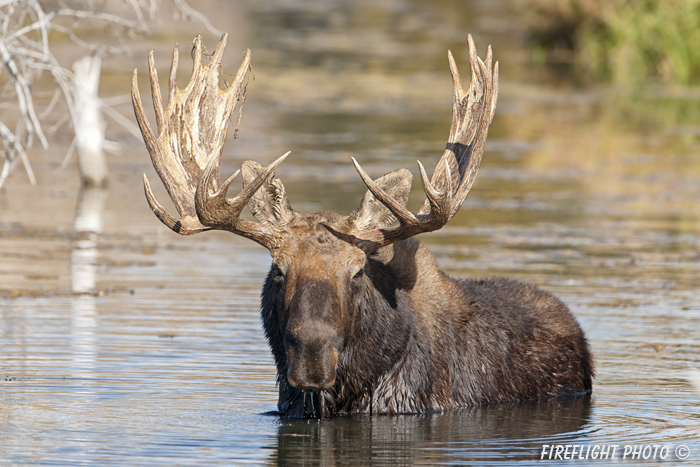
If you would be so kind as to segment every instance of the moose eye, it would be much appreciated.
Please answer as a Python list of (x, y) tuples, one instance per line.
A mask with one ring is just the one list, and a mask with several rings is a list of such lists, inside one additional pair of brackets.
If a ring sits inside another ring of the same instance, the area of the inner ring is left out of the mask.
[(352, 278), (353, 281), (358, 281), (363, 277), (364, 273), (364, 269), (360, 269), (359, 271), (355, 273), (355, 274)]
[(276, 281), (281, 281), (284, 279), (284, 275), (280, 268), (276, 266), (273, 266), (271, 270), (271, 278)]

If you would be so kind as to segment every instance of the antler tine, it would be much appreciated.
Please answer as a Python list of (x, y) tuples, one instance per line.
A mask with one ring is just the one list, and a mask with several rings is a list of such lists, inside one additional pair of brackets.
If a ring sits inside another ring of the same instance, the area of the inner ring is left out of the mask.
[(372, 251), (381, 246), (422, 233), (439, 229), (449, 220), (449, 216), (452, 197), (451, 190), (450, 171), (448, 166), (444, 172), (447, 178), (445, 182), (446, 188), (441, 191), (434, 188), (428, 181), (428, 177), (422, 164), (418, 162), (421, 175), (421, 180), (428, 200), (433, 209), (427, 214), (420, 214), (416, 216), (377, 185), (362, 168), (355, 159), (351, 158), (354, 165), (360, 176), (372, 194), (393, 213), (400, 225), (393, 229), (383, 229), (367, 232), (356, 237), (357, 246), (368, 251)]
[(440, 191), (434, 187), (428, 180), (427, 174), (421, 162), (418, 162), (421, 178), (421, 182), (428, 201), (431, 207), (429, 214), (432, 222), (439, 228), (451, 219), (450, 218), (452, 199), (452, 187), (451, 172), (447, 160), (444, 159), (439, 162), (444, 165), (443, 174), (443, 180), (441, 184), (445, 187)]
[(145, 111), (140, 96), (138, 85), (137, 69), (135, 69), (132, 76), (132, 104), (134, 108), (136, 118), (145, 143), (149, 153), (157, 152), (156, 139), (149, 122), (145, 115)]
[(496, 109), (497, 99), (499, 88), (499, 63), (495, 62), (493, 69), (493, 73), (492, 84), (493, 88), (492, 90), (493, 98), (491, 107), (490, 118), (489, 123), (493, 119)]
[(278, 165), (283, 161), (286, 155), (272, 163), (252, 185), (244, 188), (242, 192), (232, 200), (226, 199), (226, 193), (238, 172), (218, 188), (220, 159), (232, 115), (237, 103), (244, 99), (246, 77), (251, 69), (251, 53), (248, 49), (233, 80), (226, 90), (219, 89), (219, 73), (228, 37), (224, 33), (208, 65), (202, 63), (202, 38), (198, 35), (193, 42), (193, 69), (191, 78), (184, 90), (178, 89), (176, 82), (179, 53), (177, 44), (174, 49), (168, 84), (168, 107), (163, 109), (153, 50), (149, 55), (149, 74), (158, 131), (157, 139), (146, 117), (138, 87), (137, 70), (132, 77), (132, 99), (136, 117), (153, 164), (180, 216), (180, 220), (170, 215), (154, 196), (148, 180), (144, 174), (144, 189), (149, 206), (164, 224), (179, 234), (188, 235), (211, 229), (228, 230), (256, 241), (269, 248), (274, 247), (279, 231), (250, 221), (239, 220), (239, 215), (249, 199)]
[(393, 228), (361, 232), (357, 237), (357, 244), (368, 251), (420, 233), (437, 230), (446, 224), (459, 210), (474, 182), (480, 163), (489, 126), (494, 116), (498, 91), (498, 63), (492, 66), (492, 52), (489, 45), (485, 63), (478, 57), (472, 37), (467, 38), (469, 49), (471, 79), (467, 91), (463, 89), (460, 75), (452, 54), (448, 50), (448, 60), (453, 82), (453, 110), (451, 127), (447, 145), (430, 181), (422, 164), (418, 162), (426, 199), (416, 216), (376, 186), (353, 159), (355, 165), (363, 180), (370, 190), (397, 218), (399, 225)]
[[(193, 42), (192, 54), (193, 62), (192, 76), (188, 85), (188, 88), (196, 83), (202, 68), (202, 54), (201, 39), (201, 35), (197, 35)], [(220, 39), (225, 41), (226, 34)]]
[(176, 82), (177, 73), (177, 69), (179, 61), (179, 55), (178, 44), (176, 43), (173, 50), (173, 55), (172, 59), (170, 72), (169, 77), (169, 97), (168, 104), (174, 101), (175, 97), (175, 93), (177, 89)]
[(154, 59), (154, 51), (152, 48), (149, 53), (149, 74), (151, 89), (153, 103), (155, 112), (158, 134), (159, 137), (164, 129), (165, 112), (163, 106), (157, 72)]
[(220, 161), (220, 157), (216, 156), (212, 157), (205, 169), (199, 182), (195, 196), (195, 205), (199, 219), (203, 224), (215, 229), (226, 230), (251, 239), (270, 249), (275, 249), (280, 232), (276, 229), (261, 225), (257, 223), (240, 219), (240, 215), (243, 210), (255, 193), (272, 174), (277, 167), (286, 159), (291, 152), (287, 152), (273, 162), (237, 195), (232, 200), (226, 197), (227, 189), (240, 172), (239, 169), (222, 184), (220, 188), (216, 188)]
[(143, 173), (145, 195), (146, 195), (149, 206), (157, 217), (162, 222), (173, 231), (182, 235), (192, 235), (207, 230), (211, 229), (202, 225), (197, 219), (190, 216), (184, 216), (180, 219), (176, 219), (166, 211), (164, 207), (158, 202), (153, 193), (146, 175)]
[(399, 203), (376, 184), (362, 168), (355, 158), (351, 157), (353, 163), (360, 176), (368, 188), (376, 198), (386, 206), (397, 218), (404, 225), (418, 224), (418, 219), (407, 209)]

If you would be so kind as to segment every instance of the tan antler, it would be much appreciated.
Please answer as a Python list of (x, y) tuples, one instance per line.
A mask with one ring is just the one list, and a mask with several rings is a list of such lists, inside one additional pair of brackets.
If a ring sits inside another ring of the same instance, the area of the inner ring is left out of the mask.
[(450, 135), (443, 155), (438, 163), (430, 181), (422, 164), (418, 162), (423, 187), (427, 199), (417, 214), (413, 214), (399, 201), (393, 198), (379, 187), (365, 172), (353, 157), (355, 167), (372, 194), (393, 213), (399, 222), (398, 226), (355, 233), (355, 243), (368, 252), (420, 233), (437, 230), (444, 226), (459, 210), (475, 180), (480, 163), (489, 126), (494, 115), (498, 91), (498, 61), (492, 67), (492, 52), (489, 46), (485, 64), (477, 55), (473, 40), (470, 34), (468, 38), (471, 70), (471, 82), (466, 92), (462, 87), (460, 76), (452, 54), (448, 51), (448, 58), (453, 81), (453, 111)]
[(245, 82), (251, 68), (251, 52), (247, 49), (242, 63), (232, 82), (226, 90), (219, 89), (219, 72), (228, 37), (224, 33), (208, 66), (202, 63), (201, 36), (196, 37), (193, 47), (193, 72), (189, 83), (184, 90), (177, 89), (176, 82), (179, 48), (174, 49), (169, 81), (169, 97), (167, 109), (163, 108), (152, 49), (149, 55), (149, 73), (158, 133), (157, 139), (145, 115), (138, 88), (137, 69), (132, 75), (132, 100), (136, 117), (153, 164), (180, 216), (178, 220), (168, 213), (156, 199), (144, 173), (144, 188), (149, 205), (158, 218), (172, 230), (182, 235), (190, 235), (206, 230), (214, 229), (227, 230), (253, 240), (269, 249), (275, 246), (279, 233), (275, 228), (240, 219), (240, 213), (255, 193), (287, 155), (282, 156), (265, 169), (232, 200), (226, 198), (227, 190), (240, 171), (237, 171), (218, 188), (220, 159), (233, 111), (237, 103), (245, 99)]

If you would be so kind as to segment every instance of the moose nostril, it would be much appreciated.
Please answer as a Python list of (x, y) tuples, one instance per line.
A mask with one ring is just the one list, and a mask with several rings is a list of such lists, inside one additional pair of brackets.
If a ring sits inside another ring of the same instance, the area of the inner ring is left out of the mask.
[(292, 374), (287, 374), (288, 383), (299, 390), (316, 392), (330, 388), (335, 382), (335, 374), (329, 375), (326, 379), (322, 380), (299, 380)]
[(301, 390), (312, 391), (318, 391), (330, 388), (335, 382), (338, 351), (335, 347), (327, 348), (320, 352), (296, 352), (292, 350), (288, 353), (289, 361), (289, 366), (287, 374), (287, 381), (294, 387)]
[(287, 378), (290, 385), (300, 390), (307, 391), (319, 391), (330, 387), (336, 378), (334, 374), (331, 381), (322, 381), (316, 378), (309, 378), (304, 375), (298, 375), (291, 367), (287, 375)]

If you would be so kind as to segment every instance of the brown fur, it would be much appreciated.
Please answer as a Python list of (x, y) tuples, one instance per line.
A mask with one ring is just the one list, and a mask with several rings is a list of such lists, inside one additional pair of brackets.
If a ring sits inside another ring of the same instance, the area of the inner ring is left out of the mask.
[[(194, 71), (185, 91), (176, 91), (177, 47), (174, 52), (168, 106), (163, 109), (152, 52), (148, 61), (158, 127), (157, 137), (147, 120), (139, 92), (136, 71), (132, 77), (132, 98), (136, 117), (153, 163), (180, 216), (174, 217), (157, 201), (144, 175), (144, 187), (149, 206), (163, 223), (179, 234), (190, 235), (212, 229), (225, 230), (257, 242), (271, 252), (273, 263), (262, 292), (262, 320), (277, 367), (280, 392), (279, 412), (290, 417), (320, 417), (348, 413), (418, 413), (506, 401), (538, 399), (590, 391), (593, 368), (585, 336), (566, 306), (556, 298), (526, 283), (504, 279), (453, 279), (439, 270), (431, 253), (410, 237), (441, 228), (457, 213), (473, 185), (495, 109), (498, 92), (498, 63), (493, 63), (490, 47), (484, 61), (478, 58), (472, 37), (468, 36), (471, 80), (465, 91), (452, 53), (447, 54), (453, 82), (453, 115), (447, 144), (430, 180), (420, 164), (421, 181), (427, 198), (416, 215), (405, 209), (413, 177), (405, 168), (372, 180), (354, 159), (355, 167), (369, 189), (356, 210), (346, 217), (324, 211), (300, 216), (292, 208), (283, 185), (273, 174), (287, 154), (265, 167), (248, 160), (241, 167), (244, 189), (231, 200), (226, 195), (235, 175), (219, 184), (221, 154), (235, 104), (243, 101), (252, 58), (249, 50), (227, 90), (218, 90), (219, 70), (227, 40), (224, 34), (208, 65), (203, 64), (201, 36), (193, 44)], [(258, 222), (243, 220), (239, 215), (247, 205)]]
[(347, 413), (379, 413), (390, 414), (429, 412), (482, 404), (580, 394), (590, 391), (593, 369), (586, 339), (567, 307), (552, 295), (524, 282), (505, 279), (453, 279), (438, 269), (434, 256), (422, 245), (411, 238), (368, 254), (332, 233), (344, 229), (346, 218), (328, 212), (296, 217), (285, 229), (290, 233), (272, 254), (273, 266), (263, 288), (262, 315), (265, 331), (277, 366), (280, 389), (279, 412), (290, 417), (319, 417)]

